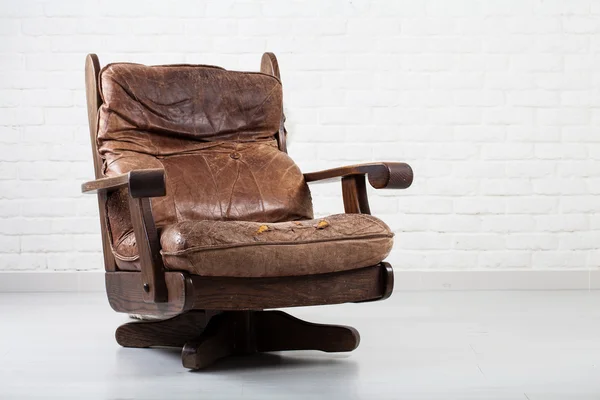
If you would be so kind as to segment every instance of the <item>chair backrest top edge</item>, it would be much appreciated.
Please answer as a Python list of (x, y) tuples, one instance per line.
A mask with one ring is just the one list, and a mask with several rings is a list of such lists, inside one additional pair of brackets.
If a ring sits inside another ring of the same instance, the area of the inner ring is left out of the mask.
[(127, 62), (114, 62), (107, 64), (101, 68), (99, 75), (101, 76), (106, 70), (116, 66), (134, 66), (153, 69), (166, 68), (190, 68), (213, 69), (229, 73), (239, 74), (260, 75), (272, 78), (280, 84), (282, 83), (278, 77), (271, 74), (258, 71), (242, 71), (225, 69), (224, 67), (206, 64), (193, 64), (189, 63), (173, 64), (166, 64), (148, 65), (139, 63)]

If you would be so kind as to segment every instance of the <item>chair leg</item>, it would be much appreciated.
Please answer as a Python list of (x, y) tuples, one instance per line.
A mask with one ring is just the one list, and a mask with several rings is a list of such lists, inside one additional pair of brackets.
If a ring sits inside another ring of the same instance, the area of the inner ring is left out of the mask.
[(202, 369), (212, 364), (220, 359), (237, 353), (235, 341), (236, 339), (236, 319), (231, 314), (227, 313), (213, 318), (201, 335), (187, 342), (183, 347), (181, 356), (183, 366), (190, 369)]
[(154, 346), (177, 347), (181, 347), (188, 341), (198, 336), (206, 327), (212, 315), (204, 311), (191, 311), (165, 320), (143, 321), (126, 323), (117, 328), (115, 335), (117, 341), (121, 346), (126, 347), (144, 348)]
[(301, 320), (281, 311), (256, 312), (256, 321), (255, 325), (258, 351), (264, 352), (290, 350), (318, 350), (326, 352), (349, 352), (357, 348), (360, 342), (360, 335), (356, 329), (348, 326), (317, 324)]
[(192, 311), (167, 320), (127, 323), (118, 328), (116, 334), (117, 342), (124, 347), (146, 347), (159, 346), (182, 347), (182, 362), (184, 367), (192, 369), (202, 369), (227, 356), (263, 352), (291, 350), (318, 350), (326, 352), (348, 352), (357, 348), (361, 339), (355, 328), (343, 326), (308, 323), (281, 311), (240, 311), (219, 313), (202, 311)]

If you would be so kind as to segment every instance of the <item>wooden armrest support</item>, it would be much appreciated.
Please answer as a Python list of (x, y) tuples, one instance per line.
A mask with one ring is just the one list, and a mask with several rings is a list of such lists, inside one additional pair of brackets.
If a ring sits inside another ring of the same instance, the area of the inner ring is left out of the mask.
[(371, 186), (377, 189), (387, 188), (392, 189), (403, 189), (407, 188), (412, 184), (413, 178), (413, 171), (407, 163), (389, 162), (362, 164), (342, 167), (304, 174), (305, 181), (310, 182), (326, 180), (341, 177), (344, 206), (346, 213), (359, 213), (370, 214), (370, 209), (366, 190), (365, 175), (367, 176)]
[(340, 177), (345, 177), (359, 175), (367, 175), (370, 185), (377, 189), (381, 189), (385, 188), (392, 189), (403, 189), (407, 188), (412, 184), (413, 178), (413, 172), (410, 166), (406, 163), (394, 162), (379, 162), (377, 163), (361, 164), (342, 167), (304, 174), (305, 182), (311, 182), (325, 180)]
[(122, 188), (128, 188), (129, 209), (131, 221), (139, 253), (141, 269), (143, 294), (143, 301), (150, 303), (162, 303), (167, 301), (167, 289), (162, 258), (160, 251), (160, 243), (151, 208), (150, 197), (160, 197), (166, 195), (165, 172), (161, 169), (132, 170), (129, 173), (87, 182), (82, 185), (82, 193), (100, 193), (104, 191), (112, 191)]
[(141, 169), (131, 171), (128, 173), (112, 177), (102, 178), (82, 184), (82, 193), (95, 193), (99, 191), (105, 190), (109, 191), (116, 190), (123, 187), (127, 187), (131, 197), (136, 198), (160, 197), (166, 195), (165, 171), (161, 169)]

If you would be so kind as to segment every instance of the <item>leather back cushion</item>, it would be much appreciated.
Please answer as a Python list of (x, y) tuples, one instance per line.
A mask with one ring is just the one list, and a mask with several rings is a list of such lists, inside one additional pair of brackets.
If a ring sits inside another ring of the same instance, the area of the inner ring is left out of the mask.
[[(275, 135), (279, 128), (282, 114), (282, 93), (280, 80), (266, 74), (228, 71), (218, 67), (185, 65), (151, 66), (122, 63), (107, 65), (100, 73), (100, 89), (103, 102), (99, 112), (98, 149), (104, 160), (104, 172), (107, 177), (142, 168), (162, 168), (166, 171), (167, 197), (152, 199), (153, 212), (158, 226), (190, 220), (237, 220), (275, 222), (313, 218), (312, 207), (309, 191), (302, 174), (291, 158), (277, 148)], [(132, 230), (125, 193), (117, 192), (110, 196), (107, 208), (114, 248)]]

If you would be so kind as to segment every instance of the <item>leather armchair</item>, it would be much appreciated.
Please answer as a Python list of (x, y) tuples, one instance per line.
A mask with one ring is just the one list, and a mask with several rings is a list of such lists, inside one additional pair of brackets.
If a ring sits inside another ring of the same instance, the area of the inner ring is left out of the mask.
[[(316, 349), (326, 351), (351, 351), (359, 344), (359, 333), (351, 327), (311, 324), (279, 311), (264, 311), (273, 308), (381, 300), (391, 295), (394, 276), (390, 265), (383, 261), (393, 246), (393, 234), (384, 222), (370, 215), (365, 179), (376, 189), (402, 189), (410, 187), (414, 175), (408, 164), (393, 162), (361, 164), (302, 174), (287, 153), (279, 66), (273, 53), (264, 53), (260, 73), (228, 71), (215, 66), (183, 65), (149, 67), (137, 64), (109, 64), (101, 70), (97, 56), (89, 54), (86, 60), (86, 91), (96, 180), (82, 184), (82, 192), (98, 194), (108, 301), (116, 311), (151, 316), (157, 320), (125, 324), (117, 329), (117, 342), (127, 347), (181, 346), (184, 367), (200, 369), (227, 355), (291, 349)], [(314, 219), (308, 183), (334, 179), (341, 178), (345, 213)]]

